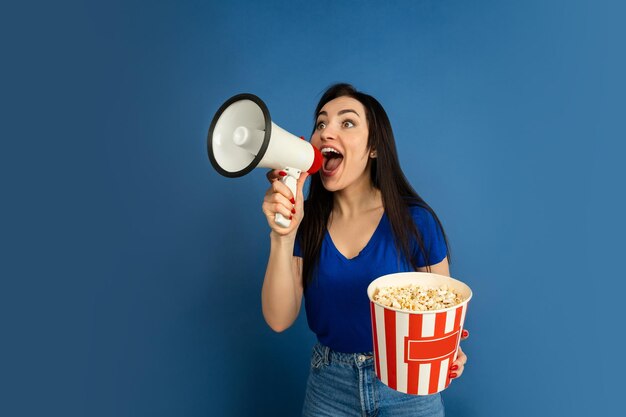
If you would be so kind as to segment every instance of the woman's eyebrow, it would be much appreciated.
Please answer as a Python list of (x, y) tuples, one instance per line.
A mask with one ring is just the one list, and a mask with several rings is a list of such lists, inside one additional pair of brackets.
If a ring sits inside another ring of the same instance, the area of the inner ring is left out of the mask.
[[(355, 110), (349, 109), (343, 109), (345, 110), (341, 110), (336, 114), (340, 115), (351, 112), (356, 114), (359, 118), (360, 116)], [(328, 116), (327, 112), (325, 111), (321, 111), (318, 113), (318, 117), (324, 115), (324, 116)]]
[(361, 116), (354, 110), (350, 109), (346, 109), (338, 112), (338, 115), (340, 115), (351, 112), (356, 114), (359, 118)]

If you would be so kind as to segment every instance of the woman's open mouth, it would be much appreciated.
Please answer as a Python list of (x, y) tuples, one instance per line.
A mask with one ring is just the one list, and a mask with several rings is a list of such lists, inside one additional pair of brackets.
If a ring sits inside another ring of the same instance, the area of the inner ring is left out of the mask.
[(343, 160), (343, 155), (337, 150), (333, 148), (329, 147), (322, 147), (321, 151), (323, 158), (324, 158), (321, 171), (324, 176), (330, 176), (334, 175), (337, 171)]

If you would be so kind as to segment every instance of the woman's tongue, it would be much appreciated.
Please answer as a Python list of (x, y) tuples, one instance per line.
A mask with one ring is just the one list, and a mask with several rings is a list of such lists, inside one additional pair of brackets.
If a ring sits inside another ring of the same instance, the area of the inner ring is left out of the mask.
[(324, 173), (329, 174), (335, 171), (341, 163), (344, 157), (340, 156), (333, 156), (331, 157), (324, 158), (324, 160), (323, 169)]

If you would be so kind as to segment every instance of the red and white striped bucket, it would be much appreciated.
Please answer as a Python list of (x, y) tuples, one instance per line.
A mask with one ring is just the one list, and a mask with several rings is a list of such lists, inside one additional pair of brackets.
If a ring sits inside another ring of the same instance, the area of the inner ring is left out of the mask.
[[(466, 284), (449, 277), (430, 273), (408, 272), (386, 275), (375, 280), (370, 284), (367, 290), (370, 301), (376, 374), (381, 381), (391, 388), (404, 393), (419, 395), (429, 395), (442, 391), (450, 385), (449, 368), (456, 358), (468, 303), (472, 296), (471, 290)], [(391, 286), (403, 287), (411, 284), (427, 287), (439, 287), (445, 284), (460, 294), (464, 300), (462, 303), (447, 309), (419, 312), (408, 312), (380, 305), (372, 301), (376, 288)]]

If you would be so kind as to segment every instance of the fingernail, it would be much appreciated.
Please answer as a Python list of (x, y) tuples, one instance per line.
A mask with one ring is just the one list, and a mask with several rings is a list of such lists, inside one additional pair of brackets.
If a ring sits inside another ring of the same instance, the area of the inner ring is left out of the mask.
[(457, 377), (457, 374), (455, 373), (451, 373), (450, 372), (449, 377), (452, 379)]
[(285, 176), (288, 174), (284, 171), (280, 171), (279, 174), (281, 176)]
[(289, 220), (292, 220), (293, 218), (293, 216), (291, 216), (290, 215)]
[(296, 213), (295, 208), (292, 208), (291, 212), (294, 214)]
[(293, 204), (295, 204), (295, 199), (293, 198), (291, 198), (290, 202)]
[(458, 369), (458, 366), (456, 365), (454, 365), (449, 369), (453, 371)]
[(300, 136), (300, 139), (305, 140), (306, 140), (304, 136)]
[(462, 332), (462, 337), (465, 338), (469, 336), (469, 332), (468, 331), (464, 329)]

